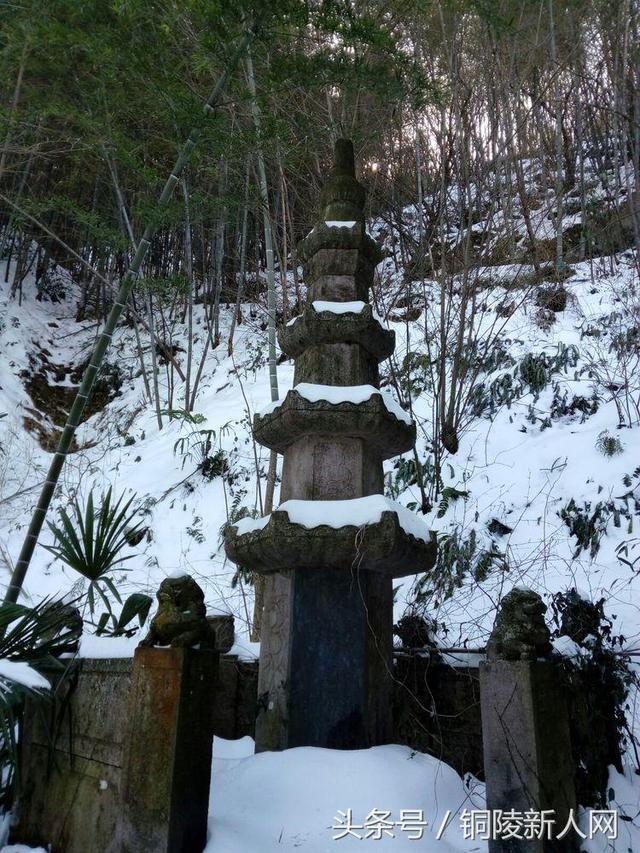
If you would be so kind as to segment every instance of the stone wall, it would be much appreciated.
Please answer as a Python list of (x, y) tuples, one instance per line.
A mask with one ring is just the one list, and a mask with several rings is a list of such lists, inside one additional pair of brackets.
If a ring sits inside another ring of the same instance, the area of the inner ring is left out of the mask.
[[(34, 846), (52, 844), (52, 853), (90, 853), (85, 841), (91, 838), (91, 849), (103, 853), (120, 853), (115, 838), (116, 822), (121, 810), (121, 792), (124, 743), (126, 739), (128, 702), (131, 683), (132, 659), (83, 660), (75, 662), (55, 704), (47, 705), (28, 703), (25, 709), (21, 753), (21, 786), (18, 806), (14, 811), (15, 824), (11, 839)], [(220, 658), (214, 706), (214, 735), (231, 739), (254, 734), (256, 708), (258, 662), (241, 662), (234, 656), (225, 655)], [(51, 732), (56, 732), (55, 747), (51, 747)]]
[(483, 749), (480, 707), (479, 673), (477, 667), (452, 666), (425, 656), (398, 655), (395, 659), (394, 722), (394, 741), (406, 744), (414, 749), (431, 754), (453, 767), (461, 775), (468, 772), (483, 779)]
[[(116, 819), (121, 807), (121, 773), (127, 725), (127, 711), (132, 665), (131, 659), (87, 660), (73, 664), (74, 669), (64, 681), (60, 696), (50, 705), (28, 703), (25, 710), (21, 754), (21, 785), (12, 839), (32, 846), (51, 844), (52, 853), (87, 853), (86, 839), (92, 839), (92, 849), (104, 853), (117, 853), (114, 837)], [(56, 731), (55, 746), (51, 746), (50, 730)]]
[[(84, 660), (77, 661), (55, 705), (43, 707), (27, 704), (23, 729), (21, 790), (12, 839), (34, 845), (52, 844), (52, 853), (87, 853), (86, 838), (92, 839), (93, 849), (106, 853), (116, 853), (114, 833), (121, 806), (121, 781), (132, 665), (131, 659)], [(432, 662), (427, 657), (396, 657), (394, 709), (395, 727), (393, 740), (432, 754), (454, 767), (459, 772), (482, 773), (482, 746), (477, 669), (457, 668)], [(213, 716), (213, 734), (227, 739), (254, 736), (257, 704), (258, 661), (241, 661), (231, 654), (220, 657)], [(57, 732), (54, 749), (50, 746), (50, 730)]]
[(258, 661), (241, 661), (234, 655), (225, 655), (220, 658), (218, 676), (218, 690), (214, 707), (214, 718), (213, 725), (214, 735), (227, 739), (234, 739), (246, 736), (254, 737), (257, 702)]

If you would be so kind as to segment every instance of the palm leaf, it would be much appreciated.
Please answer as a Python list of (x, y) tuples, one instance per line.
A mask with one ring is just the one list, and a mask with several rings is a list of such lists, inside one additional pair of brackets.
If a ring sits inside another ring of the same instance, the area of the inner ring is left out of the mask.
[[(132, 507), (135, 495), (125, 501), (122, 495), (114, 504), (111, 486), (101, 498), (99, 509), (95, 507), (93, 492), (89, 493), (84, 510), (76, 499), (74, 503), (74, 522), (63, 508), (59, 511), (60, 522), (59, 527), (49, 521), (49, 526), (54, 536), (54, 544), (43, 547), (74, 570), (92, 582), (100, 580), (118, 564), (130, 559), (135, 555), (121, 555), (122, 550), (128, 545), (128, 537), (141, 527), (142, 519), (132, 526), (136, 511)], [(89, 593), (89, 604), (92, 613), (95, 603), (94, 590)]]

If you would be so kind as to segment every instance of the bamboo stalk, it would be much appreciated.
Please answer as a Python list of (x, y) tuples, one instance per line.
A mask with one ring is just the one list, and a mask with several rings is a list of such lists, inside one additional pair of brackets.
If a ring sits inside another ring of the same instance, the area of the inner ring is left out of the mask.
[[(257, 161), (260, 199), (263, 217), (263, 226), (267, 272), (268, 313), (268, 356), (271, 398), (273, 402), (279, 398), (277, 372), (276, 339), (276, 305), (274, 247), (269, 198), (268, 186), (263, 147), (263, 133), (261, 111), (257, 101), (256, 80), (251, 53), (248, 49), (245, 59), (252, 115), (257, 139)], [(253, 622), (251, 632), (251, 640), (255, 642), (260, 639), (264, 604), (266, 579), (261, 575), (256, 575), (254, 585), (255, 592)], [(270, 453), (264, 510), (265, 514), (270, 513), (272, 509), (277, 468), (277, 452), (271, 449)]]
[[(159, 215), (168, 203), (179, 180), (180, 174), (190, 158), (196, 146), (198, 131), (194, 128), (183, 145), (164, 187), (138, 246), (128, 271), (124, 277), (102, 332), (99, 337), (61, 435), (28, 529), (5, 596), (5, 602), (16, 602), (18, 598), (67, 454), (93, 388), (97, 374), (134, 284), (138, 277), (153, 236)], [(253, 37), (253, 30), (247, 30), (205, 104), (203, 109), (207, 115), (214, 111), (221, 95), (226, 88), (231, 74), (247, 49)]]

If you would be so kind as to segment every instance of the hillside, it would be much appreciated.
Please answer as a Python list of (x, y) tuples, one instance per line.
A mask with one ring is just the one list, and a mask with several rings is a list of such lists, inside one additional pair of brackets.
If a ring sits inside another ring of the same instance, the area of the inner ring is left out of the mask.
[[(439, 489), (433, 490), (432, 397), (430, 365), (441, 295), (434, 279), (410, 280), (388, 260), (381, 265), (375, 305), (397, 335), (395, 362), (387, 368), (387, 380), (419, 423), (417, 455), (435, 500), (425, 518), (444, 542), (433, 579), (405, 580), (396, 597), (396, 618), (417, 600), (438, 624), (439, 643), (483, 645), (501, 595), (514, 585), (530, 585), (547, 597), (575, 586), (593, 601), (605, 598), (607, 613), (627, 647), (634, 647), (640, 630), (636, 594), (638, 484), (636, 270), (631, 252), (572, 265), (565, 283), (566, 305), (560, 312), (539, 307), (554, 285), (531, 285), (532, 267), (508, 264), (477, 269), (477, 312), (473, 333), (473, 367), (457, 453), (443, 454)], [(117, 577), (119, 590), (153, 592), (163, 576), (186, 570), (203, 583), (210, 609), (234, 613), (241, 635), (252, 617), (252, 588), (225, 560), (219, 533), (231, 513), (259, 514), (250, 419), (269, 402), (263, 306), (245, 305), (231, 358), (222, 344), (208, 352), (192, 417), (181, 416), (182, 403), (175, 391), (173, 419), (164, 414), (162, 431), (145, 393), (130, 327), (119, 328), (92, 414), (80, 429), (56, 501), (58, 507), (111, 485), (115, 493), (135, 496), (145, 533)], [(95, 334), (94, 322), (76, 323), (72, 281), (62, 302), (40, 301), (32, 279), (25, 280), (20, 307), (3, 287), (1, 360), (2, 392), (2, 537), (6, 572), (19, 551), (24, 523)], [(30, 598), (71, 591), (78, 581), (42, 548), (37, 549), (25, 589)], [(387, 492), (415, 510), (421, 506), (414, 459), (410, 454), (386, 464)], [(196, 362), (206, 339), (201, 306), (195, 306), (193, 347)], [(179, 360), (186, 347), (186, 325), (175, 322), (170, 339)], [(292, 383), (292, 364), (284, 360), (278, 368), (281, 396)], [(160, 371), (161, 395), (167, 400), (172, 376), (166, 367)], [(221, 313), (223, 342), (233, 309), (228, 306)], [(255, 447), (259, 467), (266, 474), (265, 450)], [(379, 236), (383, 226), (372, 223), (372, 233)]]

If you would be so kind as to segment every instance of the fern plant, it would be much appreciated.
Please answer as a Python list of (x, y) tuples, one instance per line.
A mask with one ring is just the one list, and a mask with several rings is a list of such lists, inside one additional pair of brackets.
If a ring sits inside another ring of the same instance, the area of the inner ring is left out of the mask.
[(60, 526), (47, 522), (54, 536), (54, 545), (43, 546), (52, 554), (89, 581), (87, 599), (91, 615), (95, 613), (96, 595), (101, 598), (111, 615), (112, 610), (110, 601), (105, 589), (121, 604), (121, 598), (109, 574), (117, 566), (122, 569), (121, 564), (135, 555), (123, 555), (122, 552), (132, 535), (140, 528), (142, 521), (131, 525), (137, 511), (131, 508), (135, 495), (125, 502), (123, 494), (116, 502), (112, 500), (112, 487), (102, 496), (98, 509), (94, 506), (93, 490), (89, 493), (85, 506), (81, 506), (77, 498), (74, 500), (72, 517), (62, 508), (59, 513)]

